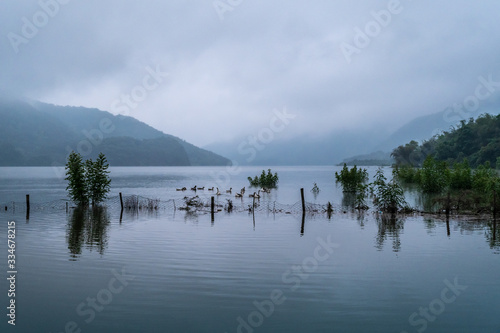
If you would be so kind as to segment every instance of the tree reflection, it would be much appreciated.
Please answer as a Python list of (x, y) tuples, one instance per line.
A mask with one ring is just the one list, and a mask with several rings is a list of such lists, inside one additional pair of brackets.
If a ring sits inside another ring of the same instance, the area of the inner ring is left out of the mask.
[(343, 192), (342, 201), (342, 207), (345, 209), (349, 209), (354, 208), (356, 199), (356, 193), (352, 192)]
[(437, 203), (436, 198), (439, 196), (436, 194), (428, 194), (424, 193), (422, 194), (416, 194), (415, 197), (416, 204), (422, 211), (427, 212), (435, 212), (439, 210), (441, 206)]
[(70, 216), (68, 232), (67, 237), (68, 247), (71, 254), (71, 258), (75, 259), (81, 254), (82, 248), (84, 242), (83, 237), (83, 233), (86, 216), (85, 209), (77, 208), (72, 211)]
[(358, 210), (357, 214), (356, 215), (356, 219), (358, 223), (362, 230), (365, 226), (365, 211), (363, 210)]
[(388, 236), (393, 240), (393, 252), (399, 252), (401, 248), (400, 234), (404, 227), (404, 218), (400, 217), (395, 214), (377, 214), (376, 220), (378, 226), (378, 230), (376, 238), (376, 248), (381, 251)]
[(437, 228), (437, 222), (436, 218), (432, 218), (428, 217), (426, 218), (424, 218), (424, 222), (425, 228), (428, 234), (432, 234), (433, 230)]
[(75, 208), (69, 216), (67, 237), (68, 247), (70, 251), (72, 260), (77, 260), (82, 252), (82, 248), (86, 247), (91, 250), (97, 250), (99, 254), (103, 255), (108, 243), (107, 227), (109, 226), (110, 220), (107, 211), (105, 207), (95, 207), (90, 209), (86, 208)]
[(486, 230), (486, 238), (491, 249), (500, 250), (500, 232), (498, 224), (495, 218), (493, 221), (488, 224), (488, 228)]

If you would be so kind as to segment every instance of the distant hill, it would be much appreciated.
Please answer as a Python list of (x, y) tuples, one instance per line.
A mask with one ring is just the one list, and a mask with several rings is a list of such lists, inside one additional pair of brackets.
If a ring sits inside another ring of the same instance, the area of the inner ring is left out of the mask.
[(101, 110), (81, 107), (59, 106), (37, 102), (32, 102), (1, 96), (0, 101), (0, 166), (40, 166), (63, 165), (70, 150), (79, 151), (83, 156), (94, 158), (100, 151), (106, 155), (111, 165), (118, 166), (189, 166), (226, 165), (231, 162), (223, 157), (209, 151), (197, 147), (179, 138), (164, 133), (131, 117), (112, 114)]
[(474, 112), (464, 112), (460, 114), (449, 109), (444, 110), (439, 112), (415, 118), (399, 128), (377, 146), (377, 150), (390, 151), (400, 145), (414, 140), (418, 142), (429, 139), (433, 136), (439, 134), (444, 131), (448, 131), (453, 127), (460, 123), (461, 120), (469, 120), (469, 118), (476, 118), (482, 114), (486, 113), (495, 115), (500, 113), (500, 98), (492, 99), (487, 104), (485, 101), (483, 106)]
[(394, 131), (393, 133), (388, 136), (373, 137), (373, 140), (378, 142), (373, 149), (374, 153), (367, 154), (360, 156), (354, 156), (344, 159), (352, 164), (352, 160), (358, 160), (359, 165), (363, 165), (366, 163), (377, 163), (373, 165), (381, 165), (378, 163), (384, 163), (385, 158), (381, 161), (376, 161), (370, 162), (370, 155), (376, 155), (380, 152), (384, 152), (388, 156), (397, 147), (405, 144), (413, 140), (419, 142), (430, 139), (434, 136), (450, 130), (460, 124), (461, 119), (467, 121), (471, 118), (477, 119), (482, 114), (487, 114), (496, 115), (500, 113), (500, 97), (494, 98), (493, 96), (489, 101), (484, 101), (482, 107), (473, 112), (463, 112), (460, 114), (450, 109), (446, 109), (442, 111), (431, 114), (418, 117), (410, 121)]
[[(335, 165), (341, 163), (345, 160), (350, 164), (355, 160), (360, 165), (384, 165), (392, 163), (390, 154), (394, 148), (413, 140), (420, 142), (455, 126), (463, 119), (476, 118), (482, 113), (498, 114), (500, 110), (500, 97), (492, 97), (487, 101), (482, 101), (480, 108), (474, 112), (458, 114), (450, 109), (415, 118), (402, 126), (391, 131), (381, 129), (375, 125), (361, 129), (351, 129), (337, 130), (321, 136), (300, 135), (290, 139), (281, 139), (278, 134), (275, 140), (268, 144), (263, 145), (263, 149), (259, 150), (251, 147), (248, 143), (248, 136), (243, 135), (231, 142), (224, 142), (214, 143), (203, 147), (227, 157), (243, 165), (262, 165), (266, 166), (279, 165)], [(255, 150), (255, 156), (253, 159), (248, 150)], [(373, 156), (379, 154), (378, 158)]]
[(495, 115), (485, 114), (474, 120), (467, 121), (463, 120), (455, 128), (429, 140), (421, 144), (413, 141), (405, 145), (401, 145), (394, 149), (393, 154), (397, 164), (402, 165), (406, 164), (415, 165), (421, 165), (424, 159), (428, 156), (432, 156), (438, 160), (445, 161), (451, 164), (461, 162), (465, 159), (474, 167), (487, 162), (499, 168), (498, 164), (500, 156), (500, 115)]
[(343, 165), (344, 163), (351, 166), (355, 165), (358, 166), (388, 166), (392, 165), (394, 161), (388, 152), (377, 151), (369, 154), (357, 155), (346, 159), (338, 165)]
[(308, 135), (303, 135), (287, 140), (277, 138), (269, 144), (263, 144), (260, 150), (255, 148), (248, 143), (247, 137), (242, 137), (232, 142), (217, 143), (205, 146), (205, 148), (225, 156), (231, 159), (241, 165), (260, 165), (264, 166), (283, 165), (335, 165), (342, 161), (345, 157), (359, 154), (368, 153), (374, 149), (377, 142), (379, 142), (372, 139), (377, 135), (377, 131), (360, 130), (356, 131), (350, 130), (344, 130), (313, 138)]

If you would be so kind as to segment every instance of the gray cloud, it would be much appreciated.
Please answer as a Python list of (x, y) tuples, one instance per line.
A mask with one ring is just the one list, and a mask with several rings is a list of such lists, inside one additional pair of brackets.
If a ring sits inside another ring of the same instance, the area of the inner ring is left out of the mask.
[[(57, 104), (72, 104), (111, 110), (113, 101), (140, 84), (148, 66), (168, 72), (169, 77), (131, 112), (133, 116), (169, 133), (200, 145), (219, 140), (226, 140), (257, 130), (269, 121), (273, 109), (285, 107), (299, 118), (283, 136), (301, 133), (326, 133), (335, 129), (374, 126), (387, 130), (419, 115), (437, 112), (473, 93), (479, 76), (492, 75), (500, 81), (500, 55), (498, 14), (500, 3), (490, 0), (473, 3), (469, 1), (400, 1), (401, 12), (391, 16), (390, 23), (372, 37), (368, 46), (360, 49), (348, 63), (341, 50), (342, 42), (354, 45), (355, 27), (362, 29), (374, 19), (372, 13), (386, 10), (390, 1), (251, 1), (245, 0), (223, 15), (222, 21), (210, 0), (192, 2), (148, 0), (70, 1), (59, 9), (27, 44), (19, 44), (19, 52), (15, 53), (8, 36), (10, 32), (22, 36), (23, 16), (30, 20), (41, 10), (40, 1), (2, 1), (0, 15), (0, 89)], [(58, 0), (42, 0), (44, 4)]]

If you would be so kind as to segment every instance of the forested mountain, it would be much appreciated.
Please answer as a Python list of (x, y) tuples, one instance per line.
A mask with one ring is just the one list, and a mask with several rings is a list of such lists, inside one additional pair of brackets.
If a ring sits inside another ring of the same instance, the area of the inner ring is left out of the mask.
[(393, 150), (392, 154), (397, 164), (421, 165), (426, 156), (432, 156), (436, 159), (446, 161), (450, 163), (462, 162), (466, 157), (472, 167), (488, 162), (493, 166), (497, 164), (497, 158), (500, 157), (500, 115), (493, 116), (488, 113), (479, 117), (475, 120), (471, 118), (467, 121), (463, 120), (449, 131), (447, 131), (420, 144), (415, 141), (400, 146)]
[(377, 149), (385, 151), (389, 151), (400, 145), (414, 140), (419, 142), (428, 139), (434, 135), (444, 131), (448, 131), (459, 124), (461, 120), (467, 120), (471, 118), (477, 118), (483, 114), (487, 114), (496, 115), (500, 113), (500, 96), (494, 96), (481, 104), (481, 107), (474, 111), (467, 111), (459, 112), (455, 111), (451, 108), (447, 108), (439, 112), (417, 117), (397, 129), (387, 138), (378, 145)]
[(95, 157), (100, 151), (106, 155), (111, 165), (118, 166), (180, 166), (203, 165), (228, 165), (229, 160), (206, 150), (201, 149), (178, 138), (164, 133), (131, 117), (112, 114), (101, 110), (78, 107), (58, 106), (42, 103), (2, 97), (0, 101), (0, 166), (41, 166), (64, 165), (67, 156), (72, 150), (80, 152), (85, 157)]

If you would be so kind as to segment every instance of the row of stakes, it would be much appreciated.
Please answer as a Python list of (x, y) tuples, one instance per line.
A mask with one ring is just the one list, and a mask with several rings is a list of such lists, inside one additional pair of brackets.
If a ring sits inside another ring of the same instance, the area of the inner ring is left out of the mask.
[[(26, 219), (29, 220), (30, 214), (30, 195), (26, 193)], [(306, 211), (304, 194), (304, 190), (302, 187), (300, 191), (301, 193), (302, 211), (304, 216)], [(215, 208), (215, 199), (213, 195), (211, 198), (211, 212), (212, 220), (214, 220)], [(122, 194), (120, 191), (119, 195), (121, 207), (121, 212), (123, 212), (124, 206)], [(254, 195), (253, 202), (253, 206), (251, 207), (255, 207), (255, 197)], [(66, 203), (66, 211), (68, 211), (68, 203)], [(7, 206), (5, 206), (5, 211), (7, 211)], [(253, 211), (254, 213), (254, 209), (252, 209)]]

